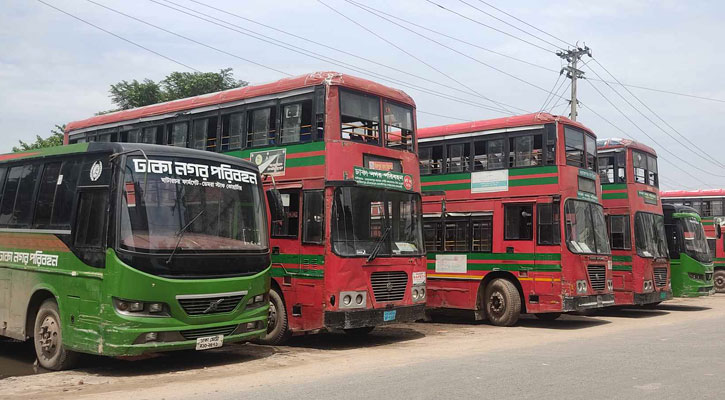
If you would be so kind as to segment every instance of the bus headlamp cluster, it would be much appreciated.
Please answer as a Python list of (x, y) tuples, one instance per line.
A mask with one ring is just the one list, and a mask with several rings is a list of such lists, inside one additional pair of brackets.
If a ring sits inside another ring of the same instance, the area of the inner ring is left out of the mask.
[(705, 276), (704, 274), (690, 273), (688, 271), (688, 277), (691, 279), (695, 280), (699, 280), (703, 281), (705, 280)]
[(247, 309), (255, 308), (260, 307), (268, 303), (269, 301), (267, 297), (267, 294), (259, 294), (261, 295), (257, 295), (250, 298), (247, 304)]
[(366, 307), (367, 293), (366, 291), (346, 291), (344, 292), (340, 292), (340, 301), (339, 308), (362, 308)]
[(647, 280), (643, 282), (643, 290), (646, 291), (652, 291), (654, 288), (653, 281), (651, 280)]
[(576, 282), (577, 290), (577, 294), (583, 294), (587, 293), (587, 286), (588, 288), (587, 281), (585, 280), (579, 280)]
[(168, 307), (165, 303), (159, 302), (147, 302), (131, 300), (119, 299), (114, 297), (113, 300), (114, 307), (117, 312), (124, 315), (135, 316), (160, 317), (166, 317), (170, 316)]
[(414, 302), (425, 301), (426, 295), (426, 290), (425, 285), (416, 285), (412, 287), (411, 295)]

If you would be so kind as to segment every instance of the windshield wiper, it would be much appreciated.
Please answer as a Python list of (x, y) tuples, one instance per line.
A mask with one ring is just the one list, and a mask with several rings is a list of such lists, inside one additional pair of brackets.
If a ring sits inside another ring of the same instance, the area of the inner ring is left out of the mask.
[(180, 243), (187, 229), (204, 213), (206, 209), (203, 209), (194, 217), (183, 227), (175, 234), (178, 238), (177, 242), (172, 252), (166, 262), (167, 266), (170, 263), (173, 257), (179, 248)]
[(379, 253), (383, 243), (389, 234), (391, 230), (391, 226), (388, 226), (385, 230), (381, 236), (376, 242), (374, 247), (371, 253), (367, 259), (367, 262), (371, 262), (373, 260), (377, 257)]

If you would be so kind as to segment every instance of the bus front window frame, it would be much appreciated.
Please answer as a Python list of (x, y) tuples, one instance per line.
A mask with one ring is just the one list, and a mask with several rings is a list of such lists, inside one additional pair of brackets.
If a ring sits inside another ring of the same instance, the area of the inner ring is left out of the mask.
[[(604, 216), (603, 205), (596, 203), (578, 199), (567, 199), (564, 205), (564, 222), (565, 238), (568, 250), (574, 254), (587, 255), (611, 255), (611, 250)], [(577, 237), (581, 236), (581, 232), (585, 233), (590, 231), (589, 238), (585, 237), (585, 239), (593, 241), (593, 250), (588, 243), (584, 243), (587, 247), (582, 247), (582, 240), (572, 240), (572, 232), (575, 226), (579, 225), (578, 221), (570, 222), (570, 218), (572, 203), (574, 206), (573, 215), (577, 216), (581, 216), (585, 218), (584, 224), (588, 218), (589, 227), (584, 226), (585, 229), (580, 231), (577, 227)], [(586, 206), (586, 209), (576, 208), (578, 206)], [(592, 207), (596, 207), (597, 213)], [(584, 215), (580, 214), (583, 210)]]
[[(377, 146), (381, 146), (382, 127), (381, 108), (381, 97), (362, 92), (341, 88), (338, 91), (339, 103), (340, 139)], [(357, 107), (352, 106), (353, 101), (358, 101)], [(345, 117), (353, 119), (345, 123)], [(373, 109), (373, 101), (376, 105)], [(355, 125), (356, 121), (361, 124)], [(347, 110), (349, 114), (344, 114)]]

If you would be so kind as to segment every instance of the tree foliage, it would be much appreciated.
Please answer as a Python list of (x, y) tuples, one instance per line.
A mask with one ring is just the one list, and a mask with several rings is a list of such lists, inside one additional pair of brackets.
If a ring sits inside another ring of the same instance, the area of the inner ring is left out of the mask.
[(36, 135), (36, 141), (29, 143), (19, 140), (19, 145), (13, 147), (12, 152), (19, 152), (42, 148), (49, 147), (59, 146), (63, 144), (65, 125), (55, 125), (55, 129), (51, 129), (51, 135), (46, 138), (41, 137), (40, 135)]
[(112, 102), (122, 110), (209, 93), (246, 86), (248, 82), (234, 79), (232, 68), (226, 68), (217, 73), (213, 72), (173, 72), (158, 82), (148, 79), (141, 81), (134, 80), (129, 82), (124, 80), (115, 84), (111, 85), (110, 92)]

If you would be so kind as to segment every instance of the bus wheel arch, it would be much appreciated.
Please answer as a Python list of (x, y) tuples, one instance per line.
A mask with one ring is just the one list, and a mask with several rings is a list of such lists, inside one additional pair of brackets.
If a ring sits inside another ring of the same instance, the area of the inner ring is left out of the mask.
[(57, 302), (57, 298), (50, 290), (43, 288), (35, 291), (28, 302), (28, 305), (26, 311), (25, 336), (27, 340), (34, 337), (35, 332), (34, 331), (37, 313), (39, 312), (41, 306), (46, 300), (51, 299)]
[[(497, 324), (496, 321), (492, 321), (486, 308), (486, 294), (492, 284), (496, 284), (498, 290), (502, 290), (511, 296), (511, 302), (516, 306), (518, 306), (518, 310), (514, 311), (512, 317), (516, 321), (519, 315), (526, 312), (525, 302), (522, 288), (519, 281), (512, 273), (505, 271), (494, 271), (487, 274), (481, 282), (478, 290), (475, 314), (477, 320), (489, 319), (492, 323)], [(512, 325), (512, 322), (506, 322), (505, 325)], [(507, 288), (498, 288), (503, 284)]]
[(33, 329), (33, 341), (37, 359), (39, 365), (44, 368), (56, 371), (65, 370), (73, 367), (77, 362), (80, 354), (67, 349), (63, 342), (63, 335), (60, 311), (55, 297), (49, 297), (42, 301), (36, 314)]
[[(267, 334), (258, 340), (259, 343), (271, 345), (276, 345), (284, 343), (291, 336), (291, 332), (289, 328), (289, 319), (286, 307), (284, 296), (280, 286), (275, 280), (272, 280), (269, 293), (270, 305)], [(272, 330), (270, 330), (270, 324), (273, 325)]]
[(713, 277), (713, 282), (716, 292), (721, 293), (725, 293), (725, 268), (719, 267), (721, 268), (715, 268), (714, 274)]

